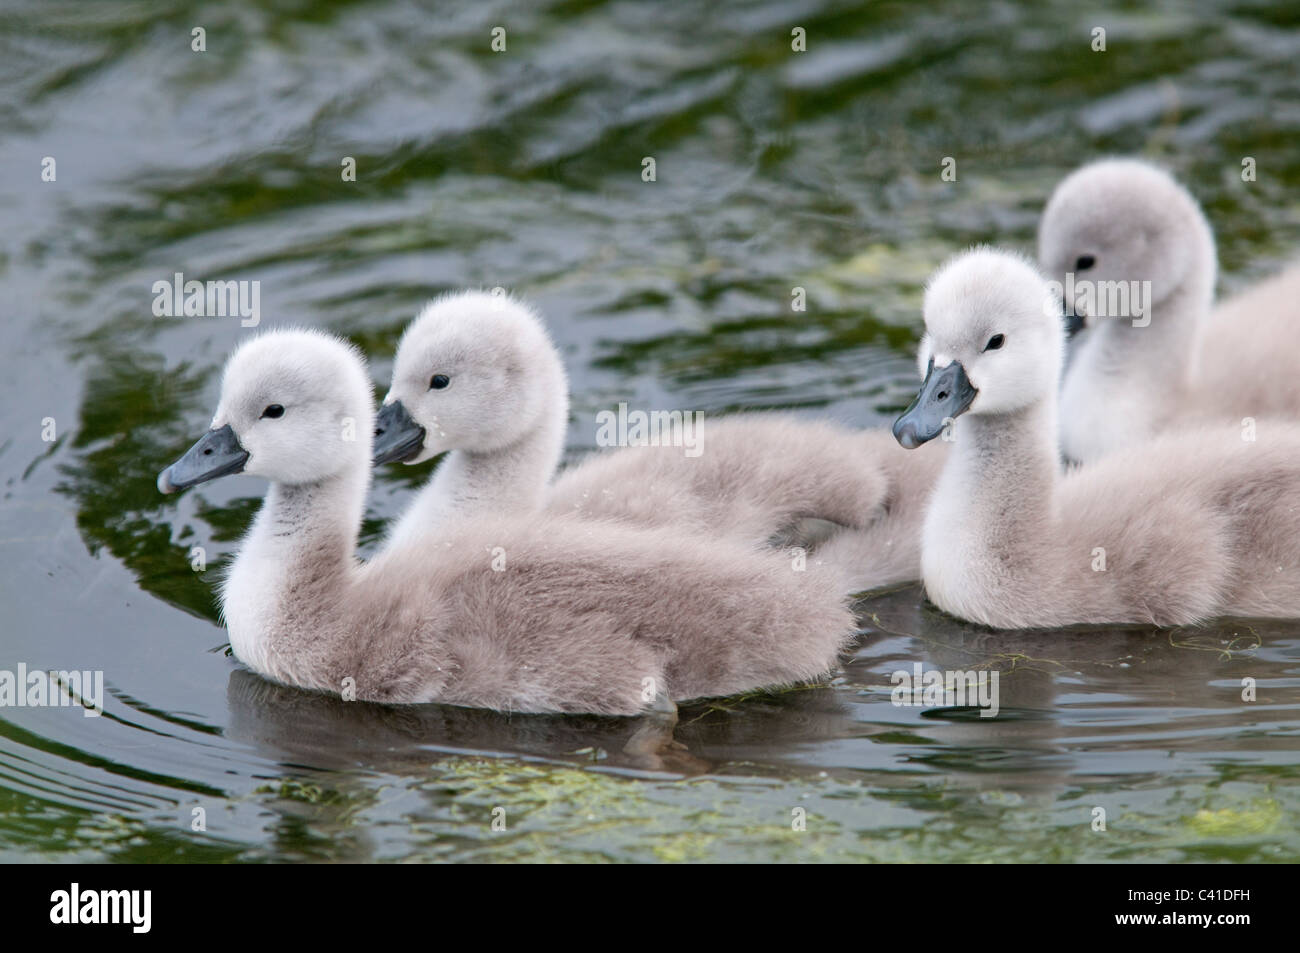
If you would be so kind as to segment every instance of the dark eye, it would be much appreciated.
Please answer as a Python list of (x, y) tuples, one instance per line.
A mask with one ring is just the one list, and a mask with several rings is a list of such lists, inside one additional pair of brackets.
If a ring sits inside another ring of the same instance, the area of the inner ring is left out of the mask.
[(430, 381), (430, 389), (442, 389), (447, 387), (450, 383), (450, 379), (448, 376), (441, 374), (435, 374)]
[(283, 406), (278, 404), (267, 405), (260, 417), (276, 419), (282, 417), (285, 411)]
[(1076, 260), (1075, 267), (1075, 271), (1085, 271), (1093, 267), (1095, 263), (1095, 257), (1091, 255), (1085, 255), (1080, 257)]
[(1004, 335), (1000, 333), (991, 337), (984, 348), (985, 351), (1000, 349), (1004, 343)]

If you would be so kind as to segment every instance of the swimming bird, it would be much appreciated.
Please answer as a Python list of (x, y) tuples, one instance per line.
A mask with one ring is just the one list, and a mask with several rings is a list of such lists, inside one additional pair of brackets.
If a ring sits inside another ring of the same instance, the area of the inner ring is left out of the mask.
[(1239, 428), (1245, 419), (1300, 413), (1300, 348), (1293, 332), (1300, 319), (1300, 264), (1212, 309), (1217, 265), (1213, 233), (1196, 200), (1163, 169), (1136, 159), (1109, 159), (1085, 165), (1060, 183), (1047, 204), (1039, 228), (1039, 265), (1063, 287), (1070, 326), (1083, 331), (1074, 340), (1061, 394), (1061, 438), (1063, 454), (1070, 460), (1088, 463), (1119, 447), (1139, 444), (1168, 427), (1204, 424)]
[(540, 514), (497, 514), (450, 522), (439, 535), (359, 562), (354, 552), (371, 473), (373, 414), (370, 381), (359, 351), (321, 331), (294, 330), (266, 333), (243, 344), (227, 361), (218, 405), (207, 434), (157, 478), (161, 492), (174, 492), (227, 474), (248, 473), (267, 478), (271, 486), (220, 590), (221, 608), (234, 654), (253, 671), (281, 683), (382, 703), (436, 702), (517, 712), (581, 712), (629, 715), (673, 699), (726, 694), (817, 678), (830, 669), (855, 628), (833, 571), (812, 567), (797, 573), (780, 554), (765, 555), (739, 546)]
[(832, 561), (851, 573), (850, 589), (859, 590), (915, 578), (919, 570), (919, 529), (925, 497), (942, 461), (903, 453), (884, 429), (863, 431), (778, 413), (745, 413), (700, 422), (698, 454), (678, 445), (636, 446), (597, 451), (553, 479), (562, 452), (568, 413), (568, 389), (562, 361), (537, 312), (516, 298), (470, 291), (441, 297), (425, 307), (404, 333), (395, 356), (391, 386), (379, 413), (376, 461), (420, 462), (445, 451), (448, 455), (389, 536), (388, 547), (435, 532), (446, 516), (539, 509), (643, 527), (659, 527), (758, 545), (773, 543), (817, 549), (817, 560)]
[(920, 394), (892, 428), (901, 445), (912, 449), (946, 432), (953, 444), (931, 498), (922, 533), (922, 575), (929, 599), (957, 617), (995, 627), (1017, 628), (1089, 623), (1193, 624), (1220, 615), (1300, 617), (1300, 428), (1279, 422), (1261, 426), (1253, 441), (1221, 428), (1165, 434), (1066, 475), (1060, 473), (1057, 434), (1057, 395), (1065, 342), (1060, 298), (1031, 263), (1009, 253), (977, 248), (950, 261), (931, 278), (924, 299), (925, 332), (918, 357), (925, 374)]

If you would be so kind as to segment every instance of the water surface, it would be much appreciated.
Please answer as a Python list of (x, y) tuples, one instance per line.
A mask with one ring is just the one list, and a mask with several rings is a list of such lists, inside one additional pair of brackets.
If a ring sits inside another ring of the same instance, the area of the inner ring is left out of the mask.
[[(0, 710), (0, 857), (72, 860), (964, 860), (1275, 861), (1300, 856), (1300, 625), (1233, 622), (1188, 631), (1108, 630), (1007, 634), (957, 624), (927, 605), (915, 585), (863, 601), (860, 645), (830, 684), (684, 707), (675, 751), (658, 761), (626, 750), (638, 726), (625, 720), (502, 715), (437, 706), (391, 709), (336, 701), (265, 684), (227, 656), (213, 582), (258, 503), (260, 481), (240, 476), (164, 499), (153, 479), (207, 425), (225, 355), (251, 331), (232, 318), (156, 318), (151, 285), (172, 276), (260, 281), (262, 324), (324, 326), (362, 345), (381, 384), (402, 326), (433, 293), (468, 286), (513, 288), (539, 304), (564, 352), (573, 385), (572, 457), (594, 445), (597, 411), (617, 404), (706, 411), (786, 407), (864, 427), (883, 424), (909, 399), (924, 277), (947, 256), (976, 241), (1032, 250), (1035, 220), (1052, 185), (1077, 164), (1107, 153), (1141, 154), (1165, 162), (1192, 187), (1216, 227), (1224, 292), (1271, 272), (1300, 248), (1300, 12), (1286, 3), (1118, 4), (1098, 12), (1070, 3), (681, 3), (174, 3), (78, 4), (30, 0), (0, 16), (0, 481), (0, 668), (102, 669), (108, 692), (100, 719), (66, 708)], [(999, 672), (1000, 715), (891, 705), (891, 673), (922, 666)], [(371, 544), (429, 468), (383, 472), (370, 503), (364, 542)], [(793, 27), (807, 30), (807, 53), (790, 51)], [(1090, 50), (1093, 27), (1107, 28), (1107, 51)], [(957, 160), (957, 181), (939, 179), (944, 156)], [(507, 28), (506, 52), (489, 49), (496, 25)], [(193, 27), (206, 29), (207, 52), (190, 50)], [(356, 159), (357, 182), (340, 180), (343, 157)], [(57, 181), (40, 181), (45, 156), (57, 160)], [(1242, 158), (1256, 159), (1257, 181), (1241, 181)], [(791, 312), (792, 289), (805, 289), (807, 311)], [(657, 181), (641, 181), (645, 156), (656, 158)], [(193, 546), (206, 550), (206, 572), (191, 569)], [(1243, 678), (1255, 679), (1256, 700), (1241, 701)]]

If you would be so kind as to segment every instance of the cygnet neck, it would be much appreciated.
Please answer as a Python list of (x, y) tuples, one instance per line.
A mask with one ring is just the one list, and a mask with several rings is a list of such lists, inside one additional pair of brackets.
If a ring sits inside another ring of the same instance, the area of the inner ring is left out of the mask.
[[(314, 638), (325, 639), (340, 620), (327, 608), (336, 605), (340, 590), (350, 584), (358, 566), (355, 552), (369, 480), (369, 449), (336, 474), (315, 482), (296, 484), (272, 483), (252, 527), (230, 569), (223, 586), (222, 609), (235, 653), (241, 660), (263, 674), (301, 684), (317, 684), (325, 675), (281, 659), (287, 634), (302, 630), (314, 632)], [(326, 654), (311, 656), (320, 661)]]
[(363, 516), (370, 471), (362, 459), (339, 473), (318, 481), (294, 484), (271, 483), (254, 530), (264, 530), (270, 544), (286, 547), (310, 547), (319, 553), (334, 552), (348, 558), (354, 551)]
[[(1091, 365), (1095, 372), (1113, 370), (1129, 377), (1132, 384), (1142, 388), (1157, 390), (1166, 398), (1183, 391), (1187, 386), (1195, 350), (1203, 325), (1212, 305), (1213, 280), (1197, 274), (1150, 306), (1149, 323), (1135, 323), (1133, 318), (1116, 317), (1106, 320), (1095, 331), (1086, 347), (1093, 351)], [(1209, 266), (1212, 275), (1212, 260)]]
[(567, 419), (563, 413), (547, 412), (536, 425), (514, 442), (490, 451), (455, 450), (450, 452), (437, 471), (431, 488), (456, 514), (470, 514), (475, 512), (513, 510), (535, 510), (543, 505), (548, 485), (559, 463), (563, 448)]
[(1044, 526), (1054, 512), (1054, 490), (1060, 466), (1056, 432), (1057, 404), (1054, 394), (1014, 412), (995, 415), (965, 415), (957, 420), (954, 432), (955, 439), (944, 480), (949, 485), (942, 491), (977, 516), (977, 525), (993, 529), (993, 535), (1016, 539), (1029, 538), (1032, 528)]
[(533, 426), (514, 442), (489, 451), (452, 450), (444, 458), (434, 476), (388, 534), (384, 547), (389, 550), (415, 543), (433, 533), (448, 520), (506, 513), (536, 511), (544, 506), (550, 483), (562, 455), (568, 416), (567, 392), (562, 384), (558, 389), (559, 398), (552, 400)]

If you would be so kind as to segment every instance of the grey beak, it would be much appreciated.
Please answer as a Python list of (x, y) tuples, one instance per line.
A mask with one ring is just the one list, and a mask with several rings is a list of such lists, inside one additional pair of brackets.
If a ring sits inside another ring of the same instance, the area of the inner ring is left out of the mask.
[(399, 399), (382, 406), (376, 418), (372, 462), (374, 466), (394, 461), (404, 462), (417, 455), (423, 447), (426, 433), (411, 417)]
[(968, 408), (978, 392), (970, 383), (963, 366), (957, 360), (936, 372), (932, 359), (927, 374), (916, 399), (895, 422), (892, 429), (894, 436), (904, 448), (913, 449), (941, 434), (947, 420), (957, 417)]
[(1084, 316), (1076, 313), (1071, 309), (1067, 307), (1064, 313), (1064, 319), (1067, 338), (1073, 337), (1075, 335), (1086, 327), (1086, 321)]
[(241, 472), (250, 455), (240, 444), (231, 426), (228, 424), (218, 429), (210, 430), (179, 459), (160, 473), (157, 482), (158, 489), (166, 495), (223, 476)]

